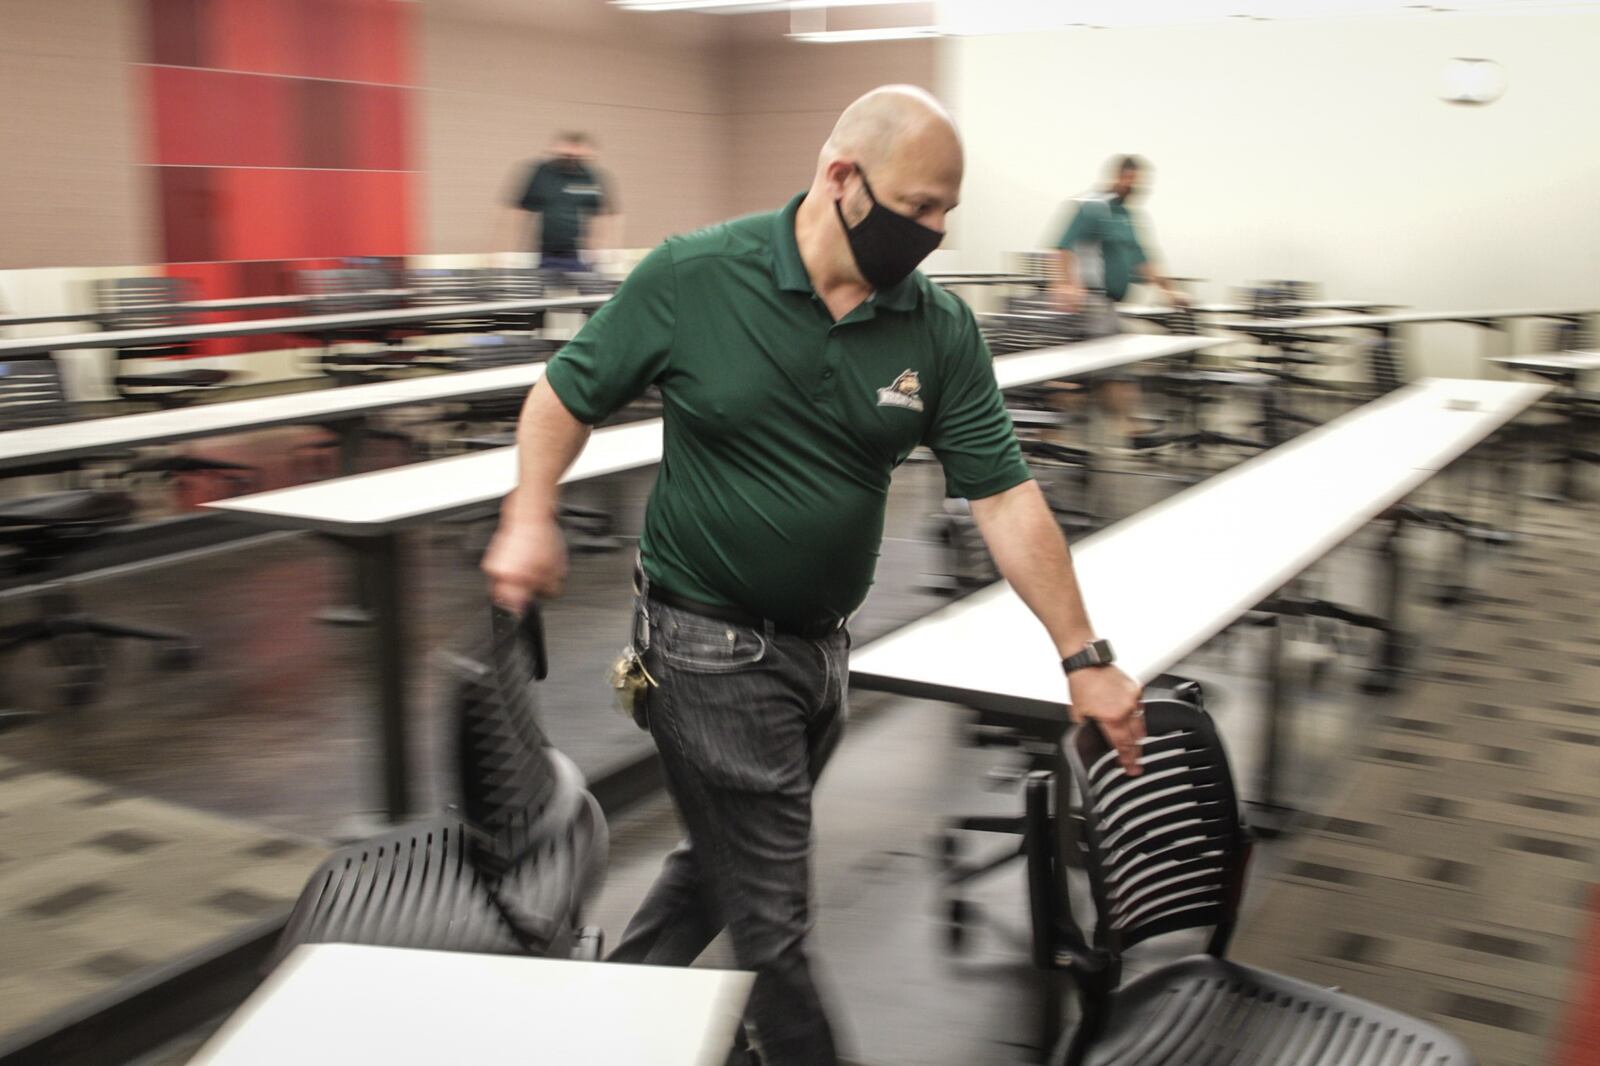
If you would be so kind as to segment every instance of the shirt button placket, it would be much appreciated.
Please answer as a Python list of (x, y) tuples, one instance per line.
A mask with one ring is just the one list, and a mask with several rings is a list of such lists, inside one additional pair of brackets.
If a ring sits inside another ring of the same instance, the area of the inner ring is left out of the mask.
[(819, 398), (831, 398), (835, 390), (837, 349), (834, 337), (831, 330), (822, 352), (822, 367), (819, 373), (819, 379), (816, 392)]

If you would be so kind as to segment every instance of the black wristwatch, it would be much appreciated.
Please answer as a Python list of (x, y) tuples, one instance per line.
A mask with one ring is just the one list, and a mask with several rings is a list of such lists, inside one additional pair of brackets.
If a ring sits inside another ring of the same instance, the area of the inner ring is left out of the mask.
[(1096, 639), (1087, 643), (1082, 650), (1062, 660), (1062, 667), (1065, 673), (1069, 674), (1084, 668), (1108, 665), (1115, 661), (1114, 653), (1109, 642), (1103, 639)]

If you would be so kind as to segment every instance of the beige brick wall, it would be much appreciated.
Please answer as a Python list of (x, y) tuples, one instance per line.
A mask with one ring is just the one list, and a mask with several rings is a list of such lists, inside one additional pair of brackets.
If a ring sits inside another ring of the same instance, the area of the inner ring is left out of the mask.
[(0, 163), (0, 269), (143, 263), (154, 253), (154, 206), (138, 161), (143, 150), (142, 86), (133, 62), (142, 49), (137, 8), (131, 0), (0, 0)]

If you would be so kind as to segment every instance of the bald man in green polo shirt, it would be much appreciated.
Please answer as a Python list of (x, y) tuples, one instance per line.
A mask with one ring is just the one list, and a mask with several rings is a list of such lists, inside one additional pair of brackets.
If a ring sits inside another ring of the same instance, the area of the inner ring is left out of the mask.
[(806, 958), (812, 790), (843, 726), (847, 682), (848, 619), (867, 595), (879, 550), (891, 473), (920, 444), (929, 446), (943, 464), (949, 496), (965, 497), (1001, 572), (1044, 624), (1062, 658), (1073, 715), (1094, 718), (1131, 766), (1143, 733), (1137, 684), (1117, 667), (1086, 615), (1065, 541), (1021, 456), (971, 309), (914, 271), (940, 242), (959, 197), (964, 155), (944, 107), (920, 89), (894, 85), (872, 91), (845, 110), (823, 148), (811, 187), (783, 208), (670, 239), (653, 251), (555, 359), (525, 405), (519, 430), (520, 476), (484, 562), (494, 600), (513, 610), (561, 591), (567, 564), (556, 516), (558, 479), (581, 451), (592, 428), (654, 383), (664, 400), (664, 451), (641, 537), (634, 644), (650, 677), (647, 720), (688, 839), (670, 857), (613, 956), (624, 962), (688, 965), (726, 927), (739, 966), (757, 974), (747, 1014), (768, 1066), (836, 1063), (833, 1035)]

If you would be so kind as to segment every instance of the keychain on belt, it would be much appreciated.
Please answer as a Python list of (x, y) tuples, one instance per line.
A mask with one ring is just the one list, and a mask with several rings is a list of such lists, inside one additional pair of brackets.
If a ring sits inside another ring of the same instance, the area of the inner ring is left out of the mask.
[(650, 689), (659, 686), (643, 664), (643, 655), (650, 647), (650, 623), (647, 604), (648, 582), (640, 565), (636, 562), (637, 583), (632, 634), (630, 642), (610, 669), (610, 683), (616, 694), (618, 710), (632, 718), (641, 729), (648, 729), (647, 710), (647, 696)]

